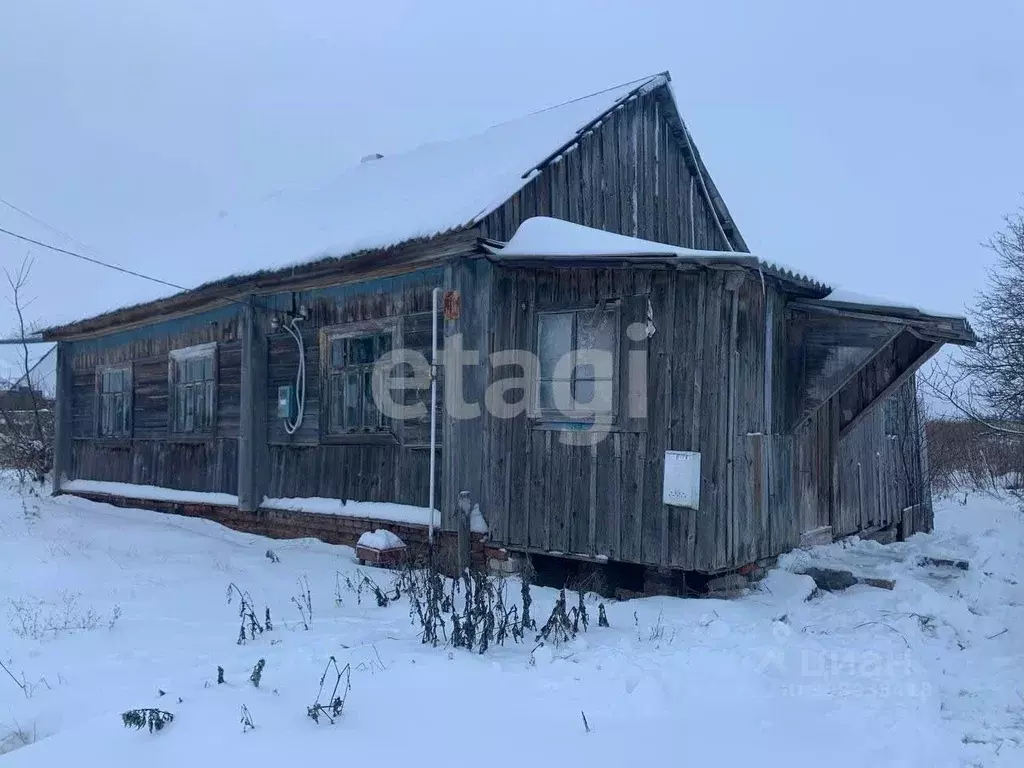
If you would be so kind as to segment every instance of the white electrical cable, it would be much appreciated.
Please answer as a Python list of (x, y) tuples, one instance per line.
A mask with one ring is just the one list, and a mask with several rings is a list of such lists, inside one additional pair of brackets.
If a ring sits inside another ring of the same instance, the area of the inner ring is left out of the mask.
[(284, 427), (287, 434), (292, 435), (299, 429), (303, 421), (306, 377), (304, 350), (301, 334), (298, 330), (296, 323), (301, 318), (292, 318), (289, 323), (281, 325), (297, 343), (299, 355), (299, 362), (296, 375), (296, 391), (297, 415), (294, 423), (286, 416), (284, 420)]

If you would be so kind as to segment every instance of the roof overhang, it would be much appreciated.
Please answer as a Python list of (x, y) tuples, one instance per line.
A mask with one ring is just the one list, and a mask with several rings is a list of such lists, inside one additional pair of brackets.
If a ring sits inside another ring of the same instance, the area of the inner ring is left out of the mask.
[(787, 426), (792, 430), (807, 422), (821, 408), (834, 399), (838, 402), (839, 436), (845, 436), (946, 344), (974, 345), (976, 338), (966, 318), (928, 314), (915, 308), (892, 305), (877, 305), (825, 300), (794, 300), (787, 305), (787, 367), (793, 383), (787, 397)]
[(634, 266), (710, 267), (744, 269), (778, 280), (787, 292), (802, 298), (818, 299), (830, 293), (830, 287), (810, 277), (761, 259), (747, 252), (699, 250), (627, 236), (544, 216), (526, 219), (508, 242), (484, 240), (480, 244), (493, 262), (507, 266), (577, 268), (583, 267)]
[(443, 264), (453, 258), (480, 252), (475, 229), (465, 229), (402, 243), (391, 247), (371, 250), (344, 256), (328, 256), (318, 261), (285, 268), (223, 278), (170, 296), (125, 307), (71, 323), (44, 329), (37, 334), (44, 341), (72, 340), (97, 336), (233, 305), (248, 304), (248, 296), (260, 296), (315, 287), (359, 282), (398, 275)]
[(821, 299), (795, 301), (790, 304), (791, 308), (822, 317), (826, 316), (877, 323), (900, 324), (919, 337), (957, 345), (972, 346), (978, 341), (966, 317), (932, 313), (913, 307), (891, 304), (877, 304), (830, 299), (826, 297)]

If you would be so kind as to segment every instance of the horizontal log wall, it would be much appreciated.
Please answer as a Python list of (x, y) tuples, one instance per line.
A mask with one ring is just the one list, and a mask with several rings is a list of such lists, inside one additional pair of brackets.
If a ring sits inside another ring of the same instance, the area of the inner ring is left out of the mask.
[[(320, 410), (327, 405), (321, 400), (321, 332), (326, 328), (370, 320), (391, 320), (397, 325), (396, 346), (413, 350), (429, 360), (431, 353), (431, 308), (433, 287), (443, 284), (444, 268), (431, 268), (409, 274), (356, 283), (259, 297), (260, 303), (269, 308), (264, 317), (269, 349), (267, 388), (267, 409), (269, 449), (265, 493), (271, 498), (320, 497), (373, 501), (390, 501), (423, 506), (427, 504), (429, 476), (429, 415), (395, 424), (395, 439), (385, 444), (359, 443), (333, 445), (331, 436), (321, 433)], [(289, 436), (276, 412), (278, 386), (295, 384), (299, 350), (293, 338), (282, 331), (273, 331), (269, 323), (272, 314), (296, 310), (305, 306), (308, 318), (300, 322), (306, 362), (306, 400), (303, 422), (298, 432)], [(407, 391), (405, 403), (429, 405), (429, 388)]]
[[(151, 485), (195, 491), (236, 493), (241, 363), (240, 306), (231, 306), (185, 318), (166, 321), (96, 339), (68, 342), (71, 377), (71, 449), (69, 477)], [(212, 342), (217, 343), (217, 409), (212, 437), (178, 437), (170, 435), (168, 401), (168, 363), (170, 350)], [(96, 371), (100, 366), (131, 364), (133, 377), (132, 438), (108, 440), (96, 437)]]

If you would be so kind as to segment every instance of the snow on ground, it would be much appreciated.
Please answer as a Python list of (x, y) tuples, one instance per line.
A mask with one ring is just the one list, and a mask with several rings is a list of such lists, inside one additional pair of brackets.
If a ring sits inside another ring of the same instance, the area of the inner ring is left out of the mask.
[[(336, 604), (335, 583), (360, 572), (351, 549), (308, 540), (274, 541), (225, 529), (207, 521), (118, 508), (73, 498), (21, 500), (5, 492), (0, 505), (0, 661), (27, 684), (28, 696), (0, 669), (0, 741), (7, 751), (21, 742), (14, 730), (38, 741), (5, 754), (3, 766), (102, 765), (110, 767), (305, 764), (336, 759), (355, 765), (443, 765), (455, 760), (490, 765), (610, 765), (909, 766), (1024, 765), (1021, 639), (1024, 635), (1024, 586), (1018, 584), (1024, 520), (1008, 503), (985, 498), (939, 510), (937, 534), (884, 548), (865, 542), (838, 544), (785, 558), (784, 567), (836, 561), (896, 578), (893, 592), (864, 586), (809, 599), (811, 580), (779, 569), (751, 594), (733, 601), (657, 598), (607, 604), (610, 628), (595, 627), (558, 650), (511, 644), (483, 655), (421, 646), (404, 601), (383, 608), (344, 589)], [(306, 717), (329, 655), (354, 669), (345, 712), (334, 726)], [(251, 593), (258, 611), (270, 606), (275, 630), (239, 647), (237, 605), (225, 601), (230, 582)], [(171, 710), (177, 718), (160, 734), (124, 730), (119, 714), (128, 708), (153, 706)], [(967, 557), (970, 571), (916, 566), (923, 555)], [(311, 629), (304, 631), (294, 603), (308, 578), (313, 606)], [(92, 630), (48, 632), (45, 626), (84, 615)], [(544, 621), (556, 593), (535, 588), (534, 615)], [(247, 681), (259, 658), (267, 660), (259, 690)], [(257, 727), (243, 734), (239, 712), (244, 703)], [(216, 685), (216, 666), (223, 666), (226, 684)], [(383, 583), (386, 573), (365, 569)]]

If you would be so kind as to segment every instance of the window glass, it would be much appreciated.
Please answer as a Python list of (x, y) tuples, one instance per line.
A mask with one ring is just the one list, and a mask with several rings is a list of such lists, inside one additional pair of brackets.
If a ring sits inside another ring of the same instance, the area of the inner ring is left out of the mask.
[(130, 411), (131, 407), (130, 386), (131, 376), (128, 368), (104, 369), (98, 373), (97, 414), (97, 433), (103, 437), (124, 437), (130, 435)]
[(215, 378), (214, 347), (200, 352), (196, 350), (181, 350), (177, 359), (173, 355), (172, 391), (170, 401), (172, 408), (172, 431), (183, 434), (207, 432), (211, 430), (214, 424)]
[(553, 379), (558, 361), (572, 350), (573, 323), (574, 317), (573, 313), (540, 314), (538, 320), (538, 354), (541, 379)]
[[(539, 366), (537, 394), (537, 408), (541, 413), (553, 416), (582, 417), (614, 413), (615, 381), (615, 351), (618, 340), (618, 314), (616, 310), (596, 309), (538, 314), (537, 351)], [(572, 365), (557, 369), (558, 361), (570, 354)]]
[(392, 350), (392, 334), (389, 330), (355, 335), (348, 335), (330, 339), (328, 345), (330, 359), (328, 369), (330, 401), (326, 408), (329, 432), (337, 434), (374, 432), (383, 429), (385, 425), (373, 396), (372, 385), (373, 370), (377, 361)]

